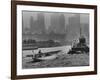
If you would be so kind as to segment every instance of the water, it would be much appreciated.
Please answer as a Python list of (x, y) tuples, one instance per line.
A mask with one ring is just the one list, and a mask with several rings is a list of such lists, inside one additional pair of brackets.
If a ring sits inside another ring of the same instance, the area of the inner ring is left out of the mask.
[(69, 45), (66, 46), (55, 47), (45, 48), (39, 48), (33, 51), (34, 50), (25, 50), (21, 51), (23, 52), (23, 57), (25, 57), (27, 55), (33, 55), (33, 53), (35, 54), (39, 54), (38, 53), (40, 49), (42, 53), (55, 51), (61, 50), (63, 52), (61, 53), (66, 53), (66, 55), (71, 48), (71, 46)]

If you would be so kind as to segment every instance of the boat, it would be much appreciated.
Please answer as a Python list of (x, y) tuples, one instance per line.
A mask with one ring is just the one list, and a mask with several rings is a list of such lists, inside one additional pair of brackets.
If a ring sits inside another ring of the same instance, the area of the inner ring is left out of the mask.
[(42, 54), (41, 49), (37, 55), (36, 53), (33, 59), (34, 60), (51, 60), (57, 58), (57, 53), (61, 51), (62, 50), (48, 52), (43, 53)]
[(57, 58), (57, 54), (53, 54), (55, 55), (45, 56), (32, 59), (35, 61), (38, 60), (42, 61), (47, 60), (52, 60)]
[(76, 54), (89, 53), (89, 48), (86, 44), (86, 39), (83, 37), (82, 36), (79, 40), (79, 43), (73, 45), (71, 49), (72, 50), (69, 50), (68, 54)]
[(87, 45), (85, 36), (82, 35), (82, 29), (80, 25), (80, 36), (78, 40), (78, 43), (73, 41), (73, 44), (71, 50), (69, 50), (68, 54), (76, 54), (89, 53), (89, 46)]
[(62, 50), (48, 52), (43, 52), (45, 53), (41, 52), (41, 49), (38, 53), (38, 54), (31, 55), (27, 55), (27, 57), (32, 57), (32, 58), (34, 62), (37, 61), (52, 60), (55, 59), (58, 57), (57, 53), (58, 53)]

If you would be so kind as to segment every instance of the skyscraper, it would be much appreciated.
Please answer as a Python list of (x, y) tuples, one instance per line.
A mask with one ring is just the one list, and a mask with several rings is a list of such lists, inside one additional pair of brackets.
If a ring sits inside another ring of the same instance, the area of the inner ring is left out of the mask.
[(66, 29), (65, 31), (65, 19), (64, 14), (60, 14), (59, 19), (59, 23), (58, 32), (62, 33), (61, 34), (65, 33)]
[(62, 34), (65, 32), (65, 19), (63, 14), (59, 13), (55, 13), (51, 15), (51, 22), (50, 31), (54, 31), (55, 33)]
[[(43, 13), (37, 13), (37, 20), (34, 20), (34, 19), (31, 15), (30, 19), (30, 23), (31, 33), (34, 34), (36, 33), (39, 34), (45, 33), (45, 28), (44, 15)], [(33, 14), (33, 16), (34, 16), (34, 15)]]
[(37, 26), (40, 32), (40, 33), (44, 34), (45, 32), (45, 24), (44, 13), (41, 12), (37, 14), (37, 22), (38, 22)]
[(68, 31), (68, 39), (70, 40), (77, 39), (80, 35), (80, 14), (75, 14), (75, 15), (69, 18), (69, 22)]

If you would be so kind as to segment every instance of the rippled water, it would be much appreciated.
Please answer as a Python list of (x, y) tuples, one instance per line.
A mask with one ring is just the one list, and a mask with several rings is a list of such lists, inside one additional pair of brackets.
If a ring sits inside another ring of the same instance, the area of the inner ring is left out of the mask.
[(45, 48), (39, 48), (33, 51), (34, 50), (25, 50), (21, 51), (23, 52), (23, 57), (25, 57), (27, 55), (37, 54), (39, 51), (40, 49), (42, 53), (55, 51), (61, 50), (63, 54), (64, 53), (67, 53), (71, 48), (70, 44), (68, 47), (68, 45), (66, 46), (55, 47)]

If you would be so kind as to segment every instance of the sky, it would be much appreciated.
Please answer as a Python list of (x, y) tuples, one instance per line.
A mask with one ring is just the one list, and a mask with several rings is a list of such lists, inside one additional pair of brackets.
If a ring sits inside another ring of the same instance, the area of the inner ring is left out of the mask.
[[(76, 14), (79, 14), (77, 13), (61, 13), (47, 12), (42, 12), (28, 11), (24, 11), (22, 12), (23, 20), (23, 24), (24, 22), (23, 28), (30, 28), (30, 24), (29, 20), (30, 22), (30, 17), (33, 17), (35, 21), (36, 19), (37, 21), (37, 16), (39, 13), (43, 13), (44, 15), (45, 25), (48, 30), (49, 26), (50, 28), (51, 22), (50, 20), (52, 15), (57, 17), (57, 15), (62, 14), (64, 15), (65, 19), (65, 25), (68, 25), (69, 24), (68, 20), (69, 22), (69, 18), (74, 17), (75, 17)], [(80, 16), (80, 23), (82, 23), (85, 24), (83, 23), (88, 24), (89, 22), (89, 14), (85, 14), (81, 13)]]
[[(40, 12), (28, 11), (24, 11), (22, 12), (23, 26), (23, 33), (25, 32), (26, 34), (27, 30), (33, 34), (43, 34), (40, 36), (44, 37), (43, 35), (46, 33), (45, 39), (46, 38), (49, 36), (46, 34), (53, 34), (53, 35), (53, 36), (51, 35), (50, 35), (52, 40), (54, 38), (58, 36), (56, 35), (54, 35), (54, 34), (58, 34), (59, 39), (61, 39), (64, 35), (65, 37), (62, 39), (65, 40), (63, 39), (68, 40), (72, 40), (78, 38), (80, 35), (80, 25), (82, 28), (81, 33), (89, 38), (89, 14), (77, 13), (69, 13), (65, 12), (67, 13), (55, 12)], [(61, 35), (60, 34), (63, 34), (61, 38)], [(38, 36), (39, 38), (41, 37), (39, 36)], [(27, 28), (29, 29), (26, 29)]]

